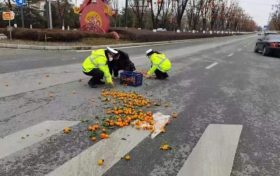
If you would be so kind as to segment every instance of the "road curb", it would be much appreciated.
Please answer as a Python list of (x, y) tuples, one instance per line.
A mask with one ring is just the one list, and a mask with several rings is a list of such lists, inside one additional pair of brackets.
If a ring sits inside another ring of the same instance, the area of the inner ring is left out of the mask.
[[(169, 41), (151, 42), (132, 43), (108, 45), (88, 46), (90, 45), (80, 46), (59, 46), (41, 45), (32, 45), (16, 44), (4, 43), (0, 43), (0, 48), (5, 48), (20, 49), (24, 49), (43, 50), (88, 50), (100, 48), (103, 48), (107, 46), (116, 47), (116, 48), (119, 47), (136, 46), (149, 45), (166, 44), (181, 43), (183, 42), (196, 40), (203, 39), (213, 39), (218, 37), (213, 37), (209, 38), (200, 38), (194, 39), (176, 40)], [(234, 35), (232, 36), (224, 36), (227, 37), (231, 37), (236, 36)]]
[(92, 49), (101, 48), (108, 46), (115, 47), (120, 47), (135, 46), (139, 46), (146, 45), (151, 44), (149, 45), (158, 44), (169, 44), (188, 41), (190, 40), (175, 40), (173, 41), (169, 41), (155, 42), (151, 42), (133, 43), (117, 44), (111, 45), (107, 45), (89, 46), (59, 46), (41, 45), (32, 45), (16, 44), (4, 43), (0, 43), (0, 48), (4, 48), (21, 49), (25, 49), (44, 50), (88, 50)]

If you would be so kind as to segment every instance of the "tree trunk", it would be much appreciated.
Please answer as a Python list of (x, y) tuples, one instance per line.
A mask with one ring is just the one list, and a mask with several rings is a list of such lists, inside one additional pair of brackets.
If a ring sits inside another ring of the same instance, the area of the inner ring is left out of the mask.
[(207, 21), (206, 18), (203, 18), (202, 22), (203, 24), (202, 23), (203, 27), (203, 30), (207, 31), (206, 30)]

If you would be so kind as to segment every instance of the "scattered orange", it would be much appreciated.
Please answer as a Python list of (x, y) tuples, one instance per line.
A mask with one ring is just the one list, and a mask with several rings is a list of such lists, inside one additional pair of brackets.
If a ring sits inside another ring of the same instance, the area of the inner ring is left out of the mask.
[(124, 159), (126, 160), (130, 160), (131, 159), (130, 155), (126, 154), (128, 155), (125, 155)]
[(67, 127), (63, 129), (63, 132), (66, 134), (68, 134), (72, 131), (71, 128)]
[[(153, 113), (148, 109), (155, 103), (150, 100), (142, 95), (135, 92), (125, 92), (112, 89), (104, 89), (101, 93), (101, 97), (98, 98), (103, 102), (108, 103), (114, 106), (111, 108), (104, 108), (104, 114), (107, 114), (109, 117), (102, 122), (102, 124), (105, 128), (102, 127), (97, 124), (93, 124), (88, 126), (88, 130), (96, 132), (100, 134), (99, 137), (102, 139), (106, 139), (110, 137), (107, 133), (107, 127), (112, 128), (110, 127), (121, 128), (130, 125), (138, 129), (148, 130), (154, 132), (154, 126), (155, 122), (153, 118)], [(175, 118), (177, 117), (177, 113), (172, 113), (172, 117)], [(164, 128), (160, 131), (165, 132)], [(96, 138), (90, 140), (96, 141)], [(128, 154), (128, 161), (130, 157)], [(163, 147), (164, 150), (167, 147)]]
[(175, 112), (174, 112), (170, 115), (174, 118), (178, 118), (177, 117), (178, 114)]
[(96, 141), (96, 137), (91, 137), (91, 139), (94, 143)]
[(101, 133), (100, 136), (101, 139), (105, 139), (109, 138), (109, 135), (105, 133)]
[(104, 164), (104, 160), (103, 159), (99, 159), (101, 160), (97, 160), (99, 161), (97, 162), (99, 166), (102, 166)]
[(162, 145), (161, 145), (160, 149), (163, 150), (170, 150), (171, 148), (168, 144), (164, 144)]

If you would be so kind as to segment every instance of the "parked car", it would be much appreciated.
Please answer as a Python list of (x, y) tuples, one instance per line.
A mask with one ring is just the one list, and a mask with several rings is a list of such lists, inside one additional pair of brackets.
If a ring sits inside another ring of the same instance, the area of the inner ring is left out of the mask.
[(279, 33), (276, 31), (265, 31), (264, 34), (264, 36), (271, 35), (275, 35)]
[(256, 43), (254, 51), (257, 53), (260, 52), (265, 56), (269, 55), (273, 52), (280, 52), (280, 35), (272, 34), (270, 34), (263, 37), (264, 38), (259, 38)]
[(275, 35), (280, 33), (276, 31), (263, 31), (261, 32), (260, 32), (256, 35), (258, 35), (258, 38), (262, 38), (268, 35)]

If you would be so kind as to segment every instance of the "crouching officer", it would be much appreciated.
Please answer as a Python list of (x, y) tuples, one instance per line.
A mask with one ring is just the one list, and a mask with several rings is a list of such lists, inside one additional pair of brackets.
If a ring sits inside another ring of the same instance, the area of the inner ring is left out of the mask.
[(92, 51), (90, 56), (87, 57), (82, 64), (83, 69), (83, 73), (87, 75), (93, 77), (89, 80), (88, 85), (92, 88), (96, 88), (98, 84), (99, 86), (100, 84), (104, 84), (106, 83), (101, 80), (104, 77), (107, 84), (114, 85), (113, 83), (108, 64), (108, 62), (113, 60), (113, 57), (119, 52), (109, 47), (105, 48), (107, 49), (100, 49)]
[(148, 78), (152, 76), (155, 73), (157, 79), (158, 79), (162, 80), (167, 78), (168, 76), (167, 72), (170, 70), (171, 70), (172, 65), (170, 61), (165, 55), (165, 54), (160, 53), (151, 49), (150, 49), (146, 51), (146, 54), (149, 59), (150, 59), (151, 63), (151, 67), (149, 71), (147, 72), (147, 76)]
[(117, 52), (118, 50), (118, 54), (114, 55), (114, 56), (113, 60), (109, 62), (109, 67), (111, 75), (114, 75), (114, 77), (118, 77), (118, 73), (120, 70), (129, 71), (135, 71), (136, 69), (134, 64), (130, 59), (128, 55), (128, 54), (123, 51), (115, 49)]

